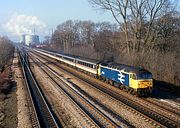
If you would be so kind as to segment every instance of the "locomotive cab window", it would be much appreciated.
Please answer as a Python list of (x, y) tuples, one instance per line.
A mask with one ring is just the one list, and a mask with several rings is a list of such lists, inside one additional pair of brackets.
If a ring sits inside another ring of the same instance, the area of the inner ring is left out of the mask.
[(131, 74), (130, 76), (132, 79), (136, 79), (136, 75), (135, 74)]
[(145, 73), (141, 73), (137, 75), (137, 78), (140, 79), (152, 79), (152, 74), (150, 73), (143, 72)]

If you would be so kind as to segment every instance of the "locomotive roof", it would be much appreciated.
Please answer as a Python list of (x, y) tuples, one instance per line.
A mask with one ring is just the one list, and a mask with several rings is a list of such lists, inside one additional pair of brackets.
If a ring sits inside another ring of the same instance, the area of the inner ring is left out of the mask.
[(114, 63), (101, 63), (102, 66), (107, 66), (107, 67), (116, 69), (120, 70), (124, 70), (126, 72), (139, 73), (141, 71), (147, 72), (146, 71), (148, 70), (146, 70), (141, 67), (129, 66), (129, 65)]

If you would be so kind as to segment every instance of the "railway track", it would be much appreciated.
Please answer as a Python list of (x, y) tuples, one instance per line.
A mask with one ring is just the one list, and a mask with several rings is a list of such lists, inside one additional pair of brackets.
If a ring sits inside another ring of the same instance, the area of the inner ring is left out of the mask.
[[(126, 96), (120, 94), (115, 91), (111, 91), (114, 89), (110, 89), (101, 85), (97, 84), (93, 81), (92, 83), (92, 81), (85, 78), (83, 78), (83, 81), (85, 81), (90, 84), (102, 91), (108, 94), (113, 97), (119, 101), (123, 102), (124, 103), (128, 106), (129, 106), (135, 110), (137, 110), (139, 112), (143, 114), (145, 120), (149, 121), (150, 123), (155, 125), (158, 126), (162, 127), (163, 124), (166, 127), (176, 128), (180, 127), (180, 125), (178, 121), (176, 120), (179, 120), (178, 116), (174, 116), (176, 117), (174, 119), (173, 116), (168, 117), (168, 115), (171, 115), (172, 113), (164, 115), (163, 115), (159, 112), (152, 110), (149, 107), (145, 106), (149, 104), (147, 103), (144, 105), (138, 103), (138, 101), (135, 101), (130, 98), (126, 95)], [(82, 79), (82, 77), (77, 76), (79, 74), (72, 73), (72, 74)], [(135, 112), (137, 111), (133, 111)]]
[[(112, 102), (114, 99), (114, 104), (113, 102), (114, 106), (116, 104), (120, 106), (127, 106), (125, 107), (133, 112), (137, 113), (137, 111), (129, 107), (121, 102), (120, 102), (117, 100), (111, 97)], [(146, 119), (145, 117), (146, 121), (147, 119), (148, 118), (148, 120), (152, 122), (154, 126), (154, 124), (156, 124), (157, 126), (161, 126), (163, 125), (156, 123), (158, 122), (154, 123), (156, 122), (151, 119), (147, 117), (145, 115)], [(106, 96), (105, 98), (104, 96), (105, 100), (107, 96), (110, 100), (110, 95), (109, 97), (106, 93), (102, 92), (107, 95)], [(138, 113), (141, 117), (142, 117), (142, 114)], [(74, 85), (73, 85), (74, 87), (76, 86)], [(102, 100), (101, 102), (103, 102)], [(111, 105), (112, 107), (112, 104)], [(110, 106), (109, 105), (109, 107), (110, 107)], [(108, 107), (107, 106), (107, 108), (108, 108)], [(117, 115), (118, 115), (118, 114), (117, 113)], [(144, 115), (143, 114), (143, 116), (144, 116)], [(138, 116), (137, 115), (137, 117), (138, 117)]]
[(22, 70), (25, 82), (25, 87), (26, 93), (28, 98), (27, 99), (29, 111), (30, 114), (29, 114), (31, 122), (33, 128), (40, 128), (39, 119), (38, 121), (38, 116), (37, 116), (35, 107), (32, 97), (28, 84), (27, 78), (25, 74), (25, 70), (23, 64), (24, 66), (23, 62), (24, 63), (22, 60), (22, 55), (21, 57), (19, 52), (19, 57), (20, 63), (22, 67)]
[[(55, 83), (56, 86), (55, 87), (53, 83), (53, 85), (56, 89), (61, 94), (65, 95), (66, 101), (67, 101), (71, 100), (69, 101), (73, 103), (71, 104), (72, 106), (79, 115), (81, 115), (81, 119), (82, 117), (83, 119), (79, 121), (82, 121), (78, 124), (78, 128), (79, 126), (81, 127), (88, 126), (86, 127), (96, 128), (100, 128), (96, 122), (93, 121), (95, 120), (92, 120), (90, 116), (84, 112), (84, 111), (70, 96), (60, 88), (56, 81), (50, 78), (49, 80), (51, 79), (52, 81), (51, 82)], [(32, 57), (33, 62), (35, 62), (34, 64), (40, 68), (43, 72), (43, 74), (45, 69), (42, 68), (46, 68), (44, 66), (44, 64), (37, 62), (37, 59), (33, 58)], [(63, 117), (59, 117), (62, 119), (58, 119), (62, 121), (62, 125), (63, 127), (67, 127), (70, 125), (68, 124), (66, 119), (63, 119)], [(44, 73), (47, 75), (48, 75), (48, 79), (49, 78), (49, 74)], [(52, 73), (51, 77), (55, 76), (53, 74)], [(53, 77), (55, 78), (57, 77)], [(58, 109), (57, 110), (58, 112)]]
[[(147, 116), (145, 118), (147, 121), (148, 119), (150, 123), (154, 123), (156, 125), (160, 124), (166, 127), (170, 127), (175, 128), (173, 127), (177, 128), (180, 126), (179, 121), (178, 123), (177, 119), (173, 120), (174, 118), (169, 117), (165, 115), (163, 115), (160, 113), (154, 110), (152, 110), (148, 108), (145, 106), (141, 105), (138, 103), (134, 101), (130, 98), (124, 96), (114, 91), (112, 91), (106, 87), (103, 87), (101, 84), (100, 86), (93, 81), (93, 82), (90, 80), (85, 79), (87, 78), (82, 78), (82, 76), (78, 76), (78, 73), (75, 73), (68, 71), (70, 73), (77, 77), (80, 77), (78, 78), (82, 79), (88, 83), (103, 91), (107, 93), (118, 100), (126, 104), (126, 105), (131, 107), (143, 114)], [(61, 68), (67, 71), (67, 69), (69, 68), (64, 67), (66, 66), (61, 66)], [(61, 65), (57, 65), (55, 66), (59, 66)], [(155, 120), (156, 122), (156, 123), (154, 122)], [(153, 119), (154, 121), (151, 120)]]
[(178, 108), (173, 107), (169, 105), (169, 106), (161, 101), (151, 98), (147, 98), (143, 100), (146, 100), (144, 101), (150, 102), (150, 103), (155, 105), (161, 108), (164, 108), (162, 109), (168, 111), (166, 112), (170, 112), (174, 115), (171, 115), (174, 116), (175, 115), (178, 119), (179, 117), (179, 122), (180, 120), (180, 109)]
[[(119, 118), (116, 114), (116, 116), (111, 114), (109, 110), (107, 115), (107, 109), (108, 109), (107, 107), (105, 112), (100, 110), (103, 106), (99, 104), (97, 105), (92, 98), (83, 92), (82, 94), (82, 90), (78, 89), (74, 87), (76, 85), (71, 84), (62, 78), (58, 73), (48, 66), (44, 64), (44, 65), (42, 70), (60, 87), (70, 98), (80, 106), (83, 111), (84, 111), (96, 122), (99, 127), (111, 127), (109, 128), (117, 127), (121, 127), (122, 123), (125, 126), (124, 124), (125, 122), (128, 127), (132, 127), (131, 125), (124, 121), (124, 123), (121, 122), (123, 122), (121, 118)], [(37, 60), (42, 63), (38, 58)], [(46, 66), (46, 69), (43, 69), (45, 68)], [(33, 58), (35, 58), (34, 56)], [(56, 77), (53, 77), (54, 76)], [(55, 78), (57, 79), (54, 79)]]
[(20, 51), (20, 60), (23, 68), (23, 72), (25, 80), (27, 85), (26, 85), (28, 89), (28, 94), (29, 92), (30, 100), (29, 98), (31, 109), (30, 107), (31, 116), (30, 114), (32, 125), (32, 126), (36, 128), (41, 127), (50, 128), (48, 127), (55, 128), (59, 128), (59, 127), (49, 107), (46, 102), (46, 101), (39, 88), (36, 81), (31, 72), (30, 68), (28, 66), (28, 61), (25, 59), (27, 59), (26, 54)]

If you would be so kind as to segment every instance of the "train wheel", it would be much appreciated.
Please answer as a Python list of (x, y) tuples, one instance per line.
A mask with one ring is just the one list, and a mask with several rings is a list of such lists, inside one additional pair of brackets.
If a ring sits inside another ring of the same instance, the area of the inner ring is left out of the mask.
[(114, 82), (112, 80), (108, 82), (110, 83), (110, 85), (114, 86)]
[(137, 97), (142, 97), (141, 90), (139, 88), (137, 91)]
[(136, 93), (136, 92), (133, 88), (132, 95), (135, 95)]
[(115, 82), (113, 82), (114, 86), (118, 88), (119, 88), (119, 84)]
[(130, 89), (130, 94), (134, 95), (134, 89)]
[(146, 92), (148, 94), (146, 96), (148, 97), (150, 94), (149, 88)]
[(120, 83), (119, 87), (122, 91), (123, 89), (123, 87)]
[(125, 92), (129, 92), (129, 88), (127, 87), (125, 87)]

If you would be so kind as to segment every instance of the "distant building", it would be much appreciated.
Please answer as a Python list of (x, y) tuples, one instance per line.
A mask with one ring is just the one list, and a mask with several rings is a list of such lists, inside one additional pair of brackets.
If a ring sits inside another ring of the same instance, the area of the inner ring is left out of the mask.
[(21, 35), (20, 39), (20, 43), (23, 44), (25, 44), (25, 35)]
[(43, 44), (39, 44), (35, 46), (38, 48), (48, 47), (46, 46), (48, 45)]
[(39, 36), (37, 35), (22, 35), (20, 39), (20, 42), (24, 44), (29, 46), (30, 45), (38, 44), (39, 42)]

